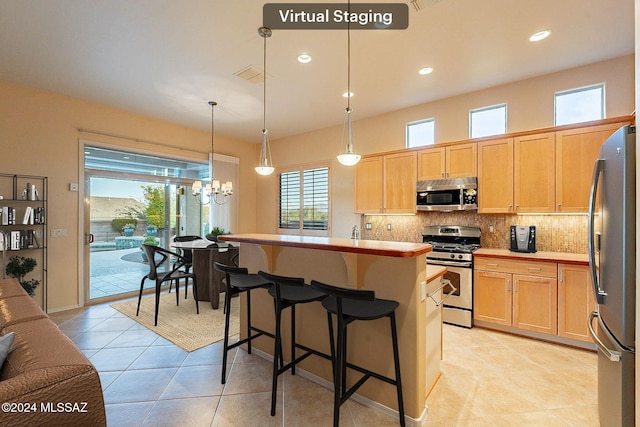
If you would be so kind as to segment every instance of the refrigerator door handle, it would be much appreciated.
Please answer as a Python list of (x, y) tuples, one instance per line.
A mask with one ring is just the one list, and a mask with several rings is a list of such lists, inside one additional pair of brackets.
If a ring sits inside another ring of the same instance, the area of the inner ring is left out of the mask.
[[(589, 332), (596, 345), (610, 361), (615, 362), (620, 362), (622, 353), (618, 351), (609, 349), (606, 346), (597, 335), (593, 327), (593, 322), (594, 318), (598, 318), (599, 323), (601, 323), (599, 313), (594, 311), (590, 314), (589, 319), (588, 326)], [(601, 330), (605, 327), (601, 326)]]
[[(595, 239), (595, 218), (596, 198), (598, 190), (598, 185), (602, 172), (604, 172), (605, 163), (605, 159), (596, 159), (594, 167), (592, 182), (589, 200), (588, 243), (588, 251), (590, 271), (595, 294), (598, 304), (604, 304), (604, 298), (607, 294), (601, 287), (597, 273), (595, 259), (596, 244)], [(598, 245), (601, 244), (599, 240)]]

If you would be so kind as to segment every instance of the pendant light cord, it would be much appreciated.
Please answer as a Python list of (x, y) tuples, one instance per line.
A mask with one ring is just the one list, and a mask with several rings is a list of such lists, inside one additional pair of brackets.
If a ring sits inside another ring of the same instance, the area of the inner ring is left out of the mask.
[[(350, 53), (351, 49), (350, 26), (350, 21), (347, 21), (348, 48), (348, 68), (348, 78), (347, 99), (348, 103), (347, 108), (347, 113), (350, 113), (351, 109), (350, 108), (350, 99), (352, 95), (351, 93), (350, 86)], [(348, 16), (351, 16), (350, 1), (350, 0), (348, 2)]]
[(213, 184), (214, 174), (214, 138), (215, 128), (214, 111), (217, 104), (215, 101), (210, 101), (209, 104), (212, 110), (211, 115), (211, 143), (210, 176), (211, 181)]
[(264, 41), (263, 48), (263, 75), (264, 73), (263, 82), (263, 132), (267, 131), (266, 130), (266, 104), (267, 82), (267, 73), (266, 69), (267, 59), (267, 35), (263, 36)]

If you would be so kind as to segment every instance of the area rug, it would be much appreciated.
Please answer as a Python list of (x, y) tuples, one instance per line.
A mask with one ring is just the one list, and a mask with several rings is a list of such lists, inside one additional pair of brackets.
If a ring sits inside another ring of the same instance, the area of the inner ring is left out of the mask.
[[(154, 327), (154, 317), (155, 295), (142, 297), (139, 316), (136, 317), (137, 299), (110, 305), (115, 309), (185, 350), (190, 352), (224, 339), (224, 316), (223, 312), (224, 294), (222, 294), (219, 309), (212, 309), (210, 303), (206, 301), (199, 301), (200, 314), (196, 314), (195, 301), (191, 298), (185, 299), (180, 296), (180, 305), (176, 307), (176, 300), (175, 293), (162, 293), (160, 299), (158, 325)], [(230, 322), (230, 337), (239, 333), (238, 309), (239, 298), (232, 298)]]

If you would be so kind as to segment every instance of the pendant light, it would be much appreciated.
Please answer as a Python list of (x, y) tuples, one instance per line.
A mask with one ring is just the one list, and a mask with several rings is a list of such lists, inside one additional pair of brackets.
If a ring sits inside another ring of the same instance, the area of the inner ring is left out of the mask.
[(214, 110), (217, 103), (214, 101), (210, 101), (209, 104), (212, 110), (211, 129), (211, 151), (209, 155), (209, 179), (212, 181), (203, 187), (201, 181), (197, 180), (192, 185), (192, 194), (200, 204), (205, 205), (211, 203), (212, 200), (217, 204), (222, 204), (226, 203), (230, 200), (233, 193), (232, 182), (228, 181), (221, 184), (219, 180), (214, 179), (214, 122)]
[(267, 40), (272, 34), (272, 29), (263, 26), (258, 29), (258, 34), (264, 39), (263, 56), (263, 123), (261, 149), (259, 163), (255, 170), (258, 174), (266, 176), (271, 174), (274, 170), (272, 162), (268, 135), (268, 131), (266, 127), (266, 99), (267, 77), (267, 69), (266, 65), (267, 61)]
[[(344, 141), (345, 126), (347, 129), (347, 142), (345, 147), (345, 151), (337, 156), (338, 161), (343, 165), (348, 166), (352, 166), (356, 164), (360, 161), (361, 157), (359, 154), (355, 153), (354, 148), (352, 130), (352, 120), (351, 116), (352, 110), (350, 106), (350, 99), (352, 95), (350, 87), (350, 53), (351, 49), (350, 28), (350, 24), (347, 22), (348, 49), (347, 54), (348, 52), (347, 83), (348, 83), (346, 95), (347, 99), (347, 107), (345, 110), (346, 115), (342, 133), (342, 140)], [(348, 3), (348, 12), (350, 15), (350, 0)]]

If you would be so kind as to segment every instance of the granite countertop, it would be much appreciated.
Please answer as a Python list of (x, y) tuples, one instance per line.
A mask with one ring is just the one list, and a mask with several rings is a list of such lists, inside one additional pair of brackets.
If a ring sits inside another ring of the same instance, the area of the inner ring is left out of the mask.
[(292, 235), (266, 234), (233, 234), (218, 237), (220, 240), (233, 242), (248, 243), (278, 246), (294, 247), (332, 251), (393, 257), (398, 257), (409, 258), (423, 255), (432, 250), (431, 245), (422, 243), (393, 242), (387, 241), (365, 240), (359, 240), (340, 238), (319, 237)]
[(588, 265), (589, 263), (587, 254), (583, 254), (556, 252), (548, 252), (540, 251), (533, 253), (527, 253), (513, 252), (507, 249), (480, 248), (473, 253), (474, 257), (504, 258), (518, 260), (553, 262), (557, 262), (580, 265)]

